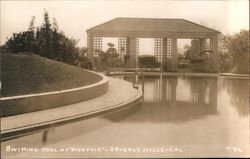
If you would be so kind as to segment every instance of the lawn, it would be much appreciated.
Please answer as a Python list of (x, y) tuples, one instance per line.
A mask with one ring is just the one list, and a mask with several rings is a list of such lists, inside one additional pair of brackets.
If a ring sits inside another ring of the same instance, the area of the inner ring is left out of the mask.
[(2, 86), (1, 95), (2, 97), (20, 95), (60, 90), (78, 87), (87, 85), (95, 83), (103, 79), (97, 75), (80, 68), (58, 62), (54, 61), (32, 54), (21, 55), (15, 54), (1, 54), (1, 76)]

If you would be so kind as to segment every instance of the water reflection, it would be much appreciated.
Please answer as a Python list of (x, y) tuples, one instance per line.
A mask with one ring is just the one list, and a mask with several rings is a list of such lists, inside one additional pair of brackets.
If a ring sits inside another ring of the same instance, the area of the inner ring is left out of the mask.
[[(109, 146), (149, 146), (186, 145), (192, 147), (192, 144), (197, 144), (202, 146), (217, 145), (222, 145), (223, 149), (227, 145), (232, 145), (249, 146), (249, 119), (245, 118), (248, 113), (248, 80), (236, 80), (201, 77), (166, 77), (162, 76), (154, 77), (144, 77), (144, 79), (133, 76), (127, 77), (120, 76), (118, 77), (132, 82), (137, 81), (140, 88), (144, 88), (144, 101), (142, 104), (120, 112), (111, 114), (105, 116), (83, 120), (52, 128), (39, 133), (3, 142), (2, 146), (11, 145), (15, 147), (21, 146), (38, 147), (59, 147), (70, 146), (74, 147)], [(18, 154), (19, 152), (8, 153), (4, 152), (4, 156), (28, 156), (27, 153)], [(88, 158), (89, 154), (78, 154)], [(53, 155), (55, 159), (61, 153)], [(91, 153), (95, 157), (100, 157), (95, 153)], [(73, 155), (77, 156), (77, 153), (72, 153), (68, 155)], [(210, 151), (218, 155), (213, 149)], [(192, 151), (193, 155), (197, 151)]]
[[(132, 116), (128, 119), (123, 121), (128, 122), (183, 122), (203, 117), (209, 115), (213, 115), (217, 114), (217, 78), (191, 78), (169, 77), (161, 77), (160, 78), (150, 77), (146, 77), (146, 80), (144, 82), (144, 102), (142, 107), (138, 108), (139, 110)], [(131, 111), (123, 112), (109, 116), (108, 119), (114, 121), (118, 121), (125, 116), (131, 115)], [(133, 81), (132, 77), (126, 77), (125, 80)], [(141, 80), (140, 87), (143, 87), (142, 82)]]
[(48, 136), (48, 132), (50, 131), (46, 130), (44, 132), (43, 130), (42, 137), (42, 142), (45, 144), (47, 142)]
[[(41, 147), (45, 147), (49, 145), (57, 143), (62, 141), (66, 141), (84, 135), (90, 134), (96, 131), (103, 129), (104, 128), (113, 125), (109, 122), (100, 118), (92, 118), (85, 120), (81, 121), (77, 121), (72, 123), (60, 126), (54, 127), (44, 130), (40, 132), (25, 136), (10, 140), (5, 141), (1, 143), (1, 147), (3, 147), (4, 148), (0, 150), (4, 157), (5, 156), (11, 156), (20, 154), (23, 152), (17, 151), (7, 153), (3, 150), (6, 146), (10, 145), (13, 147), (37, 147), (37, 148)], [(66, 146), (68, 145), (61, 145), (61, 147)]]
[(240, 115), (244, 117), (248, 116), (249, 112), (249, 80), (247, 79), (232, 79), (224, 78), (226, 79), (221, 79), (220, 85), (222, 88), (222, 89), (226, 91), (230, 97), (230, 98), (232, 105), (233, 106), (234, 106), (239, 114)]

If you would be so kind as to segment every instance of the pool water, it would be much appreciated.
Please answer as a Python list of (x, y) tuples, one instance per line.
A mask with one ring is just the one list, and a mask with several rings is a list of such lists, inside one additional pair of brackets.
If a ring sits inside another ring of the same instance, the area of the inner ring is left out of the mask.
[[(138, 84), (139, 88), (143, 90), (144, 96), (143, 103), (123, 111), (105, 115), (90, 119), (79, 121), (56, 127), (37, 133), (7, 141), (2, 142), (2, 156), (14, 158), (44, 158), (48, 157), (57, 158), (67, 158), (72, 157), (76, 158), (89, 157), (233, 157), (231, 156), (245, 157), (249, 156), (249, 81), (246, 79), (234, 79), (218, 77), (196, 77), (152, 76), (142, 78), (134, 76), (115, 76), (115, 78), (121, 78)], [(32, 152), (31, 148), (37, 148), (38, 152)], [(10, 146), (13, 150), (9, 151)]]

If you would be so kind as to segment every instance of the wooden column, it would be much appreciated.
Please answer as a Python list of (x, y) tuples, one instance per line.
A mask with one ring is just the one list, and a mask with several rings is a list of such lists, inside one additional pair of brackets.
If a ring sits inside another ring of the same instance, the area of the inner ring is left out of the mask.
[(136, 67), (136, 37), (129, 37), (129, 47), (130, 61), (130, 67)]
[(218, 35), (215, 36), (214, 35), (211, 39), (210, 37), (210, 48), (212, 52), (212, 54), (211, 61), (212, 59), (212, 64), (211, 68), (212, 72), (218, 72)]
[(87, 55), (88, 58), (93, 59), (94, 50), (94, 46), (93, 45), (94, 41), (93, 37), (89, 32), (87, 35), (87, 46), (88, 50)]
[(199, 49), (199, 53), (200, 53), (206, 50), (206, 39), (202, 38), (200, 39), (199, 40), (199, 45), (200, 45)]
[(173, 37), (175, 38), (171, 38), (171, 71), (175, 71), (173, 72), (177, 71), (177, 38)]
[(160, 63), (160, 69), (162, 72), (163, 60), (163, 54), (164, 56), (163, 47), (163, 38), (154, 38), (154, 55), (156, 59), (156, 61)]
[(126, 37), (126, 55), (129, 55), (130, 51), (130, 38), (128, 37)]
[(162, 41), (162, 48), (161, 55), (162, 53), (161, 67), (161, 71), (170, 71), (171, 65), (172, 64), (167, 63), (170, 61), (168, 61), (171, 55), (171, 52), (169, 52), (168, 39), (169, 38), (163, 38)]
[(126, 37), (118, 37), (118, 51), (119, 57), (124, 63), (124, 55), (126, 55), (127, 49), (126, 40), (127, 42)]

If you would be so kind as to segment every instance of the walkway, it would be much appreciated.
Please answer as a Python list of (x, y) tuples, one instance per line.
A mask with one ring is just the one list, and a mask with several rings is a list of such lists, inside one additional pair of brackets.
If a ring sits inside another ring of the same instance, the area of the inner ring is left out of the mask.
[(109, 91), (105, 94), (99, 97), (79, 103), (65, 106), (56, 108), (39, 111), (1, 118), (1, 130), (2, 140), (6, 140), (10, 138), (21, 136), (25, 134), (33, 133), (42, 129), (65, 123), (92, 117), (106, 113), (112, 112), (118, 110), (134, 105), (141, 101), (142, 93), (141, 91), (132, 87), (132, 83), (122, 80), (118, 79), (110, 78), (109, 83)]

